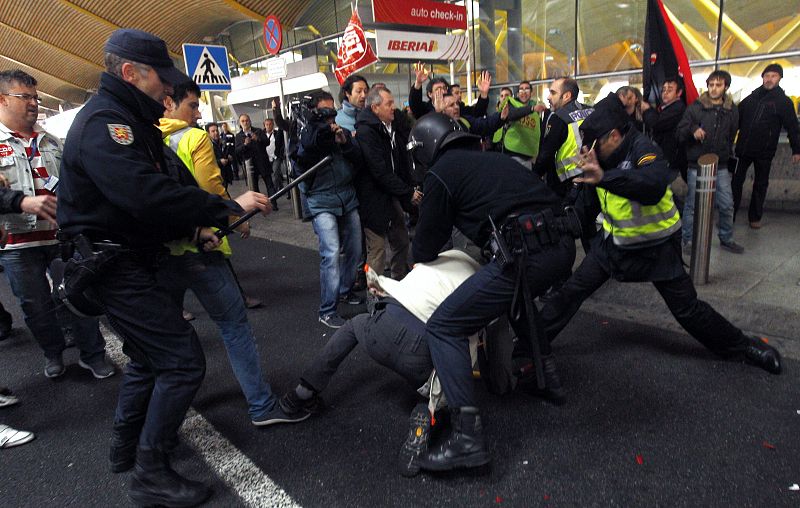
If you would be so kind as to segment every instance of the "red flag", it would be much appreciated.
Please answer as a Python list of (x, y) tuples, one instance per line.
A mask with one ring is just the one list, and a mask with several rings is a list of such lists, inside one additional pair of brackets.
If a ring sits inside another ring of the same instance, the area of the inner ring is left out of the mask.
[(649, 102), (661, 105), (661, 88), (666, 78), (672, 78), (683, 79), (684, 91), (682, 97), (688, 105), (698, 98), (697, 90), (694, 84), (686, 53), (676, 31), (665, 10), (662, 0), (648, 0), (646, 19), (644, 50), (643, 83), (644, 87), (644, 98)]
[(338, 59), (334, 74), (341, 85), (349, 75), (379, 60), (374, 53), (365, 36), (361, 21), (356, 8), (354, 6), (352, 15), (344, 33), (338, 51)]

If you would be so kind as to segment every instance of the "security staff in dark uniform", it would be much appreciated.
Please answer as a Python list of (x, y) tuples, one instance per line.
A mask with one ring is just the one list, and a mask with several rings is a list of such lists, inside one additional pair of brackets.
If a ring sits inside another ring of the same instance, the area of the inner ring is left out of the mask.
[[(456, 289), (438, 308), (427, 322), (425, 338), (452, 413), (453, 428), (450, 437), (442, 444), (420, 457), (419, 464), (423, 470), (447, 470), (459, 467), (477, 467), (490, 461), (484, 446), (479, 413), (476, 405), (467, 337), (484, 327), (497, 317), (509, 312), (520, 294), (519, 288), (526, 285), (533, 297), (541, 295), (556, 281), (567, 276), (575, 258), (575, 244), (564, 217), (559, 216), (559, 198), (535, 175), (506, 155), (492, 152), (480, 152), (479, 138), (460, 130), (454, 121), (440, 114), (430, 113), (418, 121), (412, 131), (409, 146), (417, 163), (429, 168), (424, 183), (424, 195), (412, 248), (414, 261), (421, 262), (433, 261), (450, 238), (454, 226), (479, 247), (486, 245), (492, 233), (492, 222), (505, 232), (503, 236), (510, 249), (524, 253), (509, 264), (504, 264), (501, 253)], [(529, 318), (512, 322), (519, 337), (530, 337)], [(551, 379), (556, 382), (551, 354), (542, 350)], [(525, 235), (519, 235), (517, 225), (521, 225)]]
[(681, 326), (706, 347), (721, 357), (746, 361), (777, 375), (781, 370), (780, 356), (777, 350), (756, 338), (747, 336), (706, 303), (698, 299), (695, 289), (682, 264), (680, 239), (681, 221), (669, 187), (670, 171), (659, 149), (641, 133), (629, 128), (629, 120), (620, 100), (614, 93), (596, 104), (594, 112), (580, 127), (583, 143), (581, 166), (584, 175), (576, 180), (584, 182), (581, 199), (587, 211), (586, 218), (594, 219), (601, 210), (604, 220), (602, 229), (595, 235), (590, 251), (570, 279), (557, 291), (550, 295), (541, 311), (548, 337), (552, 340), (563, 329), (585, 300), (611, 277), (624, 282), (652, 282)]
[(210, 244), (218, 244), (211, 230), (197, 226), (227, 227), (229, 215), (240, 215), (248, 209), (270, 210), (267, 198), (261, 194), (247, 193), (233, 202), (191, 186), (182, 186), (166, 174), (167, 165), (160, 131), (155, 126), (164, 109), (161, 101), (173, 84), (189, 78), (174, 68), (164, 41), (139, 30), (121, 29), (114, 32), (104, 46), (106, 72), (101, 75), (99, 93), (86, 104), (69, 130), (63, 155), (57, 216), (64, 237), (113, 259), (102, 266), (91, 289), (123, 342), (123, 350), (131, 359), (125, 369), (115, 417), (111, 451), (112, 471), (119, 472), (135, 468), (129, 496), (137, 503), (147, 505), (188, 506), (200, 503), (212, 493), (206, 485), (180, 477), (169, 465), (167, 453), (176, 444), (177, 431), (205, 374), (205, 358), (194, 329), (183, 319), (181, 309), (155, 281), (156, 265), (165, 241), (186, 237)]

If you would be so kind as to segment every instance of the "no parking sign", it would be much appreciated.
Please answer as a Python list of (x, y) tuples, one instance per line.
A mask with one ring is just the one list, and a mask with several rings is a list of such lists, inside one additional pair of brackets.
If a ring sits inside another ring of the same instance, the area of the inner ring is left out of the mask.
[(264, 26), (264, 39), (267, 50), (270, 54), (275, 55), (280, 51), (282, 44), (282, 28), (277, 16), (271, 15), (265, 19)]

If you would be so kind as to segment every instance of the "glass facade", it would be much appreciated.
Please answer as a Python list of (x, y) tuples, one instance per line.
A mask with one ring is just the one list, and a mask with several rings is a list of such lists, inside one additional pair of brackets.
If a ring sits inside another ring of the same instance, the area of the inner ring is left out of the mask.
[[(489, 70), (494, 77), (493, 92), (507, 84), (514, 85), (522, 79), (533, 80), (536, 94), (543, 99), (552, 78), (568, 75), (577, 77), (583, 93), (582, 99), (590, 103), (611, 88), (627, 84), (640, 85), (647, 0), (472, 0), (468, 33), (472, 47), (471, 70)], [(665, 9), (682, 41), (695, 75), (695, 84), (702, 90), (706, 74), (717, 65), (735, 76), (731, 91), (737, 99), (745, 96), (760, 83), (760, 73), (767, 62), (776, 61), (784, 65), (786, 77), (782, 83), (788, 95), (800, 98), (800, 72), (797, 67), (800, 56), (800, 12), (798, 0), (775, 2), (771, 0), (664, 0)], [(345, 28), (350, 15), (350, 2), (346, 0), (315, 0), (292, 29), (284, 29), (284, 46), (296, 58), (316, 57), (320, 71), (331, 72), (336, 61), (337, 36)], [(234, 72), (246, 72), (264, 67), (259, 61), (265, 54), (260, 23), (242, 23), (229, 28), (219, 41), (228, 45), (238, 62), (245, 63)], [(384, 61), (364, 70), (370, 74), (409, 74), (409, 63)], [(467, 62), (459, 61), (451, 66), (455, 79), (464, 87), (467, 83)], [(363, 0), (359, 4), (359, 11), (370, 38), (371, 3)], [(439, 63), (433, 67), (436, 74), (447, 76), (452, 72), (449, 64)]]

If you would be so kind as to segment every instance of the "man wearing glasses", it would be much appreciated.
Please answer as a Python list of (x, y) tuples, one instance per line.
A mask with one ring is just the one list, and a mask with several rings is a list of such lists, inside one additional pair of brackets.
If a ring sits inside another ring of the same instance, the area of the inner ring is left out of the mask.
[(55, 189), (58, 183), (61, 157), (61, 145), (57, 139), (36, 129), (39, 105), (35, 79), (22, 70), (0, 71), (0, 171), (3, 186), (24, 193), (16, 207), (23, 213), (2, 214), (2, 227), (8, 231), (8, 239), (4, 249), (0, 252), (0, 263), (4, 268), (13, 292), (19, 300), (28, 327), (43, 351), (46, 359), (44, 374), (49, 378), (56, 378), (66, 373), (62, 355), (66, 345), (62, 326), (70, 328), (80, 351), (79, 365), (92, 373), (94, 377), (100, 379), (112, 376), (115, 370), (105, 357), (105, 343), (96, 318), (78, 318), (64, 309), (57, 309), (51, 293), (47, 275), (52, 263), (58, 256)]

